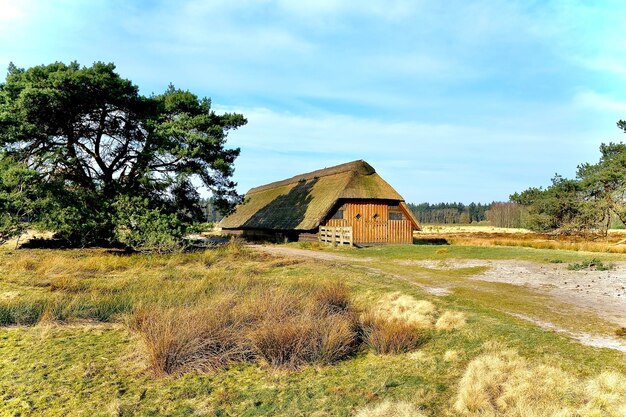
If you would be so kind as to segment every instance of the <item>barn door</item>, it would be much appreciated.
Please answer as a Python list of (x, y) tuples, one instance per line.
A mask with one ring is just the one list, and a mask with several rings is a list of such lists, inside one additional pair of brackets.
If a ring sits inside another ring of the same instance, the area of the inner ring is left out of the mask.
[(386, 204), (374, 203), (365, 203), (355, 203), (347, 204), (347, 212), (349, 216), (351, 225), (353, 226), (354, 240), (359, 243), (384, 243), (388, 241), (388, 230), (387, 221), (388, 213)]

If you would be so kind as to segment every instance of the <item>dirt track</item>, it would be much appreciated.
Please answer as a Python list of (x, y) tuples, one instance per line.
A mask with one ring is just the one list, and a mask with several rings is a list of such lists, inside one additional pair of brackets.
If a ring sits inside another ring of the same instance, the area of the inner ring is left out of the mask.
[(467, 260), (449, 259), (444, 261), (401, 261), (401, 263), (436, 269), (452, 269), (482, 266), (489, 268), (484, 272), (470, 277), (474, 279), (495, 282), (500, 282), (529, 287), (563, 301), (596, 311), (600, 316), (621, 326), (626, 327), (626, 263), (614, 263), (614, 269), (606, 271), (594, 271), (590, 270), (576, 271), (568, 270), (566, 264), (544, 264), (526, 261), (514, 260)]
[[(400, 264), (417, 266), (430, 269), (453, 269), (483, 266), (487, 268), (484, 272), (471, 276), (470, 279), (511, 284), (530, 288), (540, 293), (547, 294), (558, 300), (597, 312), (603, 318), (620, 326), (626, 327), (626, 263), (614, 263), (614, 269), (607, 271), (570, 271), (565, 264), (545, 264), (516, 260), (470, 260), (448, 259), (443, 261), (427, 260), (401, 260), (396, 262)], [(346, 255), (280, 246), (267, 246), (253, 245), (255, 249), (278, 256), (301, 257), (352, 264), (357, 267), (383, 273), (380, 269), (371, 266), (372, 258), (358, 258)], [(559, 332), (566, 333), (585, 344), (600, 347), (607, 347), (626, 352), (626, 342), (610, 337), (609, 338), (581, 333), (574, 333), (547, 322), (543, 322), (530, 317), (513, 314), (520, 318), (530, 321), (542, 327)], [(418, 284), (408, 276), (385, 273), (396, 279), (406, 281), (419, 286), (434, 295), (446, 295), (449, 287), (432, 287)]]

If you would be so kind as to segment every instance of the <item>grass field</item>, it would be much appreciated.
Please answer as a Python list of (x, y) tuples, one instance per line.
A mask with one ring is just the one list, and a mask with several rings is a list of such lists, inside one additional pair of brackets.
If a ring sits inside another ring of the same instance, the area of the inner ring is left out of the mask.
[(526, 229), (512, 228), (503, 228), (481, 225), (424, 225), (422, 231), (413, 233), (416, 241), (423, 243), (445, 241), (450, 244), (469, 246), (509, 246), (528, 247), (538, 249), (555, 249), (577, 251), (612, 253), (626, 253), (626, 244), (621, 243), (626, 237), (626, 230), (622, 229), (609, 230), (606, 236), (600, 234), (593, 236), (538, 233)]
[[(542, 299), (507, 286), (485, 283), (486, 287), (460, 287), (446, 296), (434, 297), (416, 285), (463, 281), (476, 271), (471, 268), (443, 271), (403, 266), (396, 261), (406, 259), (526, 259), (547, 262), (556, 258), (568, 263), (584, 260), (586, 253), (513, 247), (427, 246), (394, 246), (352, 250), (322, 250), (369, 260), (362, 266), (269, 256), (236, 244), (222, 249), (171, 255), (122, 255), (99, 250), (19, 250), (0, 253), (0, 416), (59, 415), (121, 416), (125, 415), (334, 416), (420, 415), (433, 416), (533, 415), (588, 416), (625, 416), (626, 355), (613, 350), (592, 348), (509, 315), (504, 309), (522, 310), (556, 321), (581, 321), (583, 327), (608, 325), (599, 318), (579, 319), (575, 310), (552, 311)], [(212, 308), (223, 295), (289, 291), (311, 295), (322, 285), (344, 284), (356, 311), (382, 311), (418, 325), (424, 340), (406, 353), (380, 354), (367, 343), (340, 360), (289, 367), (274, 366), (259, 355), (206, 371), (191, 370), (168, 375), (157, 375), (151, 365), (145, 339), (131, 324), (138, 311), (181, 311)], [(606, 261), (621, 259), (619, 254), (601, 254)], [(392, 279), (401, 267), (407, 279)], [(553, 380), (558, 389), (540, 389)], [(457, 324), (445, 326), (446, 319)]]

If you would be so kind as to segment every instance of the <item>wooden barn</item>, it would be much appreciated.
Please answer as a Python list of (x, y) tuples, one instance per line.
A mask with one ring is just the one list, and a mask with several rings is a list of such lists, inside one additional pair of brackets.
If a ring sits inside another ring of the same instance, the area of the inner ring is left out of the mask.
[(325, 233), (331, 227), (340, 227), (349, 231), (354, 244), (412, 244), (413, 230), (420, 230), (420, 226), (400, 195), (384, 180), (378, 175), (372, 166), (361, 160), (332, 167), (311, 172), (251, 189), (246, 195), (242, 204), (238, 205), (233, 213), (221, 221), (221, 227), (225, 232), (251, 238), (302, 240), (318, 239), (320, 229)]

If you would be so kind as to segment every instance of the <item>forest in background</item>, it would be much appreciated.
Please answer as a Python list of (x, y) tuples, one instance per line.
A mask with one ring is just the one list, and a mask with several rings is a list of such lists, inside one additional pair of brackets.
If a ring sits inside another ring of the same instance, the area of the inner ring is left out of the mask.
[(491, 225), (497, 227), (517, 228), (524, 227), (525, 218), (525, 211), (522, 205), (516, 203), (508, 202), (476, 203), (465, 204), (456, 202), (450, 203), (429, 203), (426, 202), (418, 204), (409, 203), (408, 206), (418, 220), (422, 224), (473, 224), (483, 222), (487, 222)]

